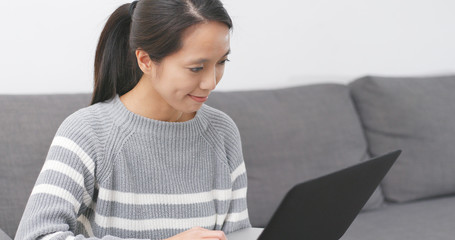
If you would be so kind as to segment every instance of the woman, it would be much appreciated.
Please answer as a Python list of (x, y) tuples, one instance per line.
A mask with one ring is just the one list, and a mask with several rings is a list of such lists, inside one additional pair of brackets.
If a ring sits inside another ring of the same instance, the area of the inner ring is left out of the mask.
[(47, 157), (28, 202), (16, 235), (16, 239), (163, 239), (175, 240), (194, 239), (226, 239), (225, 234), (251, 226), (249, 221), (246, 200), (247, 181), (238, 129), (232, 119), (222, 112), (203, 104), (221, 79), (230, 49), (229, 37), (232, 21), (219, 0), (142, 0), (120, 6), (109, 18), (101, 35), (95, 58), (95, 85), (91, 106), (79, 110), (66, 118), (59, 128), (49, 150)]

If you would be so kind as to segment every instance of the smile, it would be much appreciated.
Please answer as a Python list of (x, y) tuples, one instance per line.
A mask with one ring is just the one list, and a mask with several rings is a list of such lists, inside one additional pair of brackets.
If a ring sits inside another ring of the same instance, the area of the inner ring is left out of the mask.
[(193, 96), (193, 95), (188, 94), (192, 99), (198, 102), (205, 102), (208, 98), (208, 96), (204, 97)]

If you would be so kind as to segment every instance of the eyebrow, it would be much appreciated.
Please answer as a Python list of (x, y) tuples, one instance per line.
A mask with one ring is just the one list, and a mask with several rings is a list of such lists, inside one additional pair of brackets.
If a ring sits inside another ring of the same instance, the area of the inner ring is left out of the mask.
[[(190, 61), (190, 63), (203, 63), (208, 61), (210, 60), (203, 58), (199, 58), (201, 59), (197, 59), (193, 61)], [(222, 58), (230, 54), (231, 52), (230, 48), (222, 57)]]

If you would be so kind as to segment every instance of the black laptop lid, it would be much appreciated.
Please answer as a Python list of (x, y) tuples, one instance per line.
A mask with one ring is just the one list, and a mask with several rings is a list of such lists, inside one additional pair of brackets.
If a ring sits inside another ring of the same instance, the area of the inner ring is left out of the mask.
[(302, 240), (337, 240), (341, 238), (391, 167), (400, 154), (402, 150), (397, 150), (350, 167), (313, 180), (299, 184), (294, 187), (288, 192), (266, 227), (258, 239), (261, 240), (273, 240), (282, 239), (291, 240), (295, 239)]

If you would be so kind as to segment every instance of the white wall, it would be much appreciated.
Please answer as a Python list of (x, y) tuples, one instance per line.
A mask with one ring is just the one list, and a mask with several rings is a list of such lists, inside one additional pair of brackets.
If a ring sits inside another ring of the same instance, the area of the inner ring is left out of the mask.
[[(274, 0), (223, 0), (234, 22), (234, 30), (231, 42), (232, 53), (223, 78), (217, 89), (227, 90), (267, 88), (322, 82), (336, 82), (345, 83), (357, 77), (368, 74), (401, 76), (455, 73), (455, 1), (449, 0), (316, 0)], [(61, 93), (88, 92), (92, 91), (93, 63), (97, 40), (107, 18), (124, 1), (112, 0), (89, 0), (67, 1), (48, 0), (38, 1), (32, 0), (10, 1), (1, 0), (0, 5), (2, 12), (0, 16), (0, 93)]]

